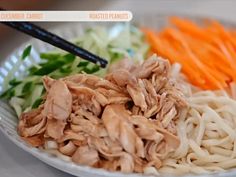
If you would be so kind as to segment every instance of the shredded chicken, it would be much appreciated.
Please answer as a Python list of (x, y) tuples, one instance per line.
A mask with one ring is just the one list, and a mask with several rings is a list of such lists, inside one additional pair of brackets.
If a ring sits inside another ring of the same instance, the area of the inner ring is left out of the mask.
[(43, 80), (46, 91), (44, 103), (38, 109), (22, 114), (18, 126), (18, 131), (21, 137), (33, 146), (47, 148), (46, 142), (55, 142), (57, 150), (63, 154), (69, 157), (76, 163), (114, 171), (131, 172), (144, 172), (145, 169), (153, 167), (158, 168), (162, 167), (162, 161), (168, 157), (179, 145), (179, 139), (176, 134), (176, 121), (181, 113), (187, 106), (185, 99), (175, 80), (170, 77), (170, 66), (167, 60), (153, 56), (141, 64), (134, 64), (128, 58), (112, 66), (112, 71), (103, 78), (91, 75), (83, 74), (78, 74), (57, 80), (45, 76)]

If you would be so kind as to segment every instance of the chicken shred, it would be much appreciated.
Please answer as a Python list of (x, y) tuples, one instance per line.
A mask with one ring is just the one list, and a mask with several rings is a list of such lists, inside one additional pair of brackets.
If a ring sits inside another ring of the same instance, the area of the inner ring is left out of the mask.
[[(69, 116), (71, 112), (72, 104), (72, 96), (66, 84), (61, 80), (56, 80), (58, 81), (53, 82), (50, 87), (48, 86), (49, 89), (46, 100), (44, 104), (44, 109), (42, 110), (42, 114), (50, 119), (51, 118), (61, 120), (66, 120)], [(44, 85), (47, 85), (47, 83), (44, 83)]]
[(168, 61), (157, 57), (154, 55), (141, 64), (134, 64), (130, 59), (125, 59), (115, 64), (110, 68), (110, 72), (103, 79), (93, 75), (83, 74), (78, 74), (55, 80), (47, 76), (43, 78), (44, 85), (46, 89), (45, 101), (36, 109), (22, 114), (18, 126), (19, 135), (26, 141), (33, 146), (46, 148), (44, 146), (45, 142), (52, 140), (58, 144), (58, 151), (65, 155), (70, 157), (76, 163), (83, 165), (87, 165), (98, 168), (103, 168), (111, 171), (134, 172), (143, 172), (148, 167), (160, 168), (164, 159), (179, 146), (180, 142), (176, 132), (176, 121), (181, 113), (188, 107), (184, 96), (175, 80), (170, 75), (170, 65)]

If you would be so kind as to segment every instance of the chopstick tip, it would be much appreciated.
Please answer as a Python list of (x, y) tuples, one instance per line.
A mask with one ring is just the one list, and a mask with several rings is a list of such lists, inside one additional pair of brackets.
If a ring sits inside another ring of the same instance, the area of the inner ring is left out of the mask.
[(108, 63), (107, 60), (103, 59), (102, 59), (98, 61), (97, 62), (97, 63), (100, 67), (105, 68), (106, 67)]

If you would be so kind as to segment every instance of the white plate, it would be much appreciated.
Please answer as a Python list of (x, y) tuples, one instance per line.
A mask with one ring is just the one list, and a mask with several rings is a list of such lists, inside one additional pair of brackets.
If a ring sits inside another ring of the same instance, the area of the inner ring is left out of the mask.
[[(109, 172), (105, 170), (101, 169), (92, 168), (87, 166), (81, 166), (76, 164), (72, 162), (67, 162), (60, 159), (37, 148), (33, 148), (24, 142), (18, 135), (16, 129), (17, 122), (17, 118), (13, 110), (6, 102), (0, 101), (0, 130), (12, 141), (18, 146), (31, 154), (45, 163), (58, 169), (76, 176), (85, 177), (136, 177), (147, 176), (149, 175), (135, 174), (127, 174), (116, 172)], [(3, 84), (6, 77), (8, 76), (11, 78), (17, 77), (19, 78), (23, 76), (25, 68), (34, 62), (38, 62), (40, 60), (39, 53), (45, 51), (50, 50), (54, 47), (34, 39), (32, 39), (17, 49), (6, 59), (0, 67), (0, 92), (3, 88)], [(83, 33), (83, 30), (89, 26), (98, 25), (98, 23), (66, 23), (66, 25), (60, 27), (53, 31), (67, 39), (71, 39), (75, 38)], [(135, 23), (155, 28), (161, 27), (167, 24), (166, 16), (154, 15), (149, 16), (145, 16), (135, 17)], [(20, 56), (23, 50), (29, 43), (33, 46), (30, 57), (24, 61), (20, 68), (19, 68)], [(224, 173), (217, 173), (210, 175), (201, 175), (201, 177), (219, 176), (224, 177), (236, 176), (236, 170), (231, 170)], [(112, 24), (100, 23), (99, 25), (109, 25), (114, 25)], [(15, 67), (15, 72), (11, 73), (11, 69)], [(194, 18), (195, 20), (199, 21), (199, 18)], [(187, 177), (192, 175), (184, 175)], [(224, 23), (231, 26), (231, 24)]]

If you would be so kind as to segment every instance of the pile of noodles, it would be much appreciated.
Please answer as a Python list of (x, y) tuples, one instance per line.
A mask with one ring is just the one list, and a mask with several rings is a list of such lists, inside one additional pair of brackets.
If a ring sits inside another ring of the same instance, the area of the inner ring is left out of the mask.
[[(188, 96), (187, 101), (189, 105), (189, 109), (179, 119), (177, 125), (177, 133), (181, 143), (177, 150), (169, 157), (163, 161), (163, 166), (157, 171), (160, 173), (166, 173), (178, 175), (189, 173), (200, 174), (224, 171), (236, 167), (236, 105), (234, 89), (235, 85), (231, 84), (231, 94), (228, 94), (224, 91), (203, 91), (197, 90), (188, 84), (183, 82), (183, 88)], [(175, 76), (179, 73), (175, 72)]]

